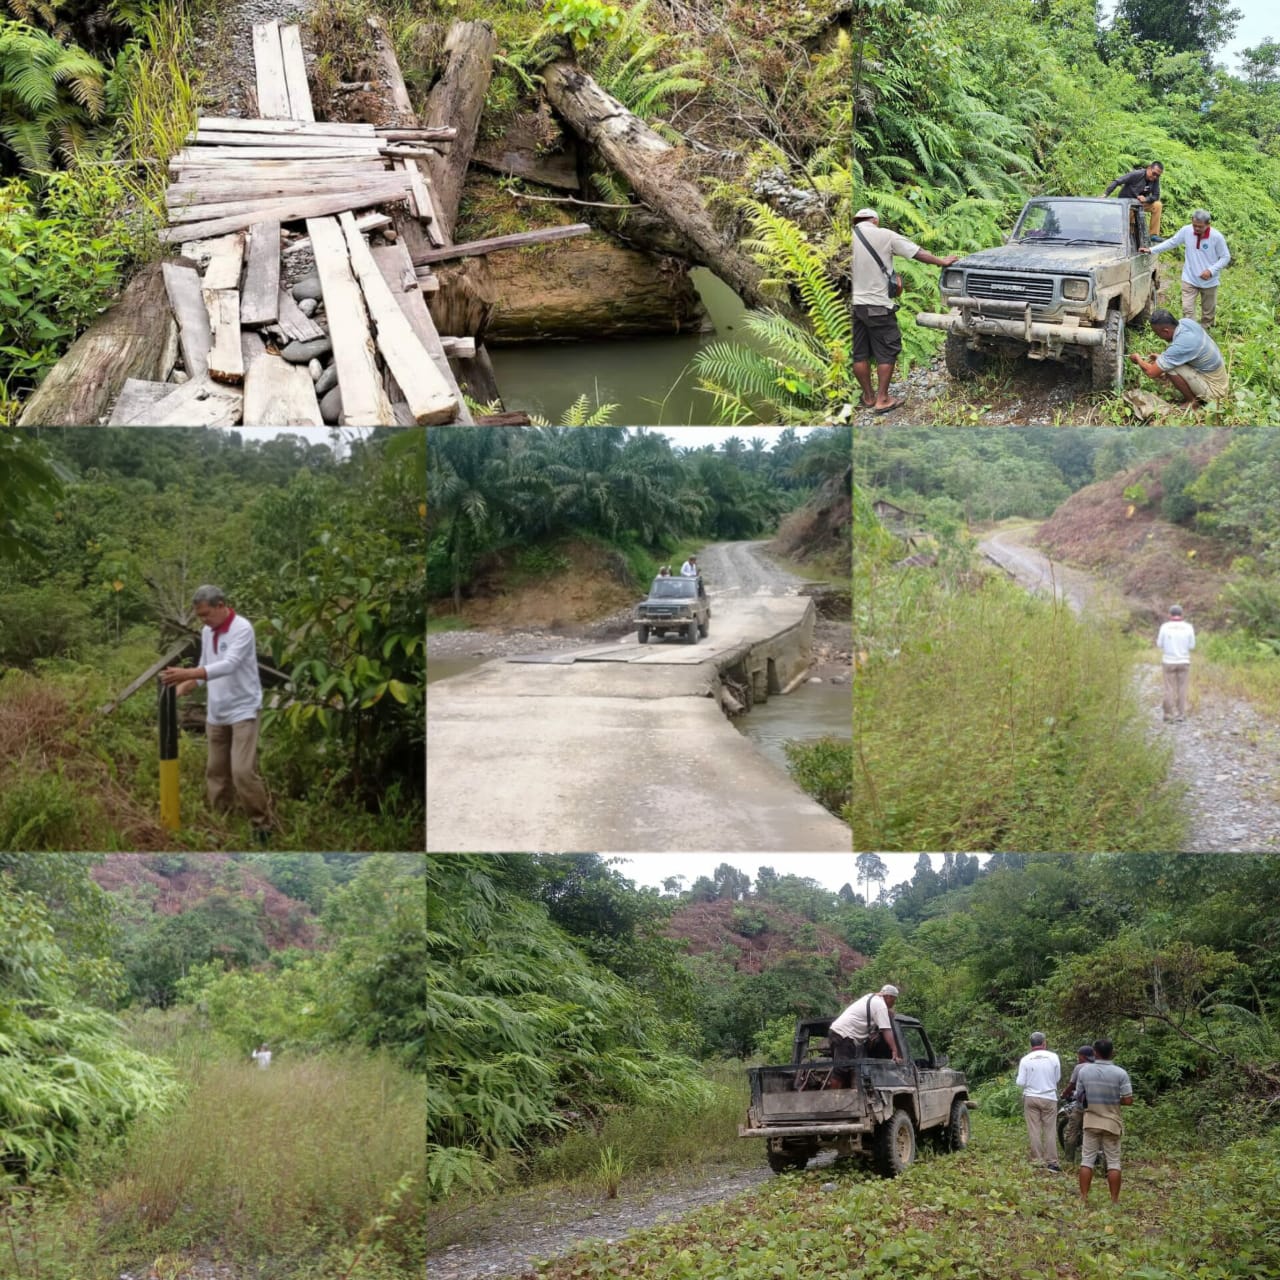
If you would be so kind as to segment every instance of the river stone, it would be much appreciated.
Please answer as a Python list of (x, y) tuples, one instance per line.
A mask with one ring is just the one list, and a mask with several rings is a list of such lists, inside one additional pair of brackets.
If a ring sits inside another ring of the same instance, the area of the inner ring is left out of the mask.
[(313, 315), (318, 308), (319, 304), (317, 299), (310, 297), (305, 297), (298, 302), (299, 310), (305, 315), (309, 317)]
[(320, 279), (318, 273), (314, 272), (304, 277), (294, 284), (291, 291), (294, 298), (300, 302), (305, 299), (319, 300), (323, 297)]
[(339, 423), (342, 411), (341, 389), (335, 385), (321, 398), (319, 404), (321, 415), (325, 423), (331, 425)]
[(818, 684), (823, 683), (823, 678), (814, 676), (808, 679), (807, 683), (812, 684)]
[(322, 396), (337, 385), (337, 377), (336, 362), (325, 368), (316, 382), (315, 389), (317, 396)]
[(282, 350), (280, 354), (287, 362), (306, 365), (314, 358), (328, 355), (332, 350), (332, 341), (327, 335), (319, 338), (303, 342), (296, 340), (289, 342)]
[(324, 367), (319, 359), (313, 357), (308, 363), (308, 371), (312, 379), (313, 383), (318, 382), (322, 374)]

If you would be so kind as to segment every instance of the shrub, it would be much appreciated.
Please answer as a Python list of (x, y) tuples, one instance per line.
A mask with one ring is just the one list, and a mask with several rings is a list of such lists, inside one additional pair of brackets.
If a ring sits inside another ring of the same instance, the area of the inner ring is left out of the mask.
[(27, 668), (39, 658), (76, 657), (91, 639), (92, 621), (89, 607), (82, 598), (63, 586), (47, 584), (39, 586), (14, 586), (5, 591), (0, 599), (0, 663)]
[(851, 741), (828, 736), (812, 741), (789, 741), (783, 745), (789, 768), (797, 783), (827, 809), (838, 816), (843, 816), (852, 799), (853, 746)]

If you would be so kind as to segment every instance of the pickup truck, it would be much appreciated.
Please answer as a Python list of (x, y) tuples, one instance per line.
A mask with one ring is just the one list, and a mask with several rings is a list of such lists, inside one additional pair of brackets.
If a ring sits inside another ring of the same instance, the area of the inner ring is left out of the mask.
[(663, 638), (669, 630), (683, 636), (687, 643), (695, 644), (709, 633), (711, 606), (702, 578), (698, 576), (660, 576), (653, 579), (647, 599), (637, 604), (633, 618), (639, 644), (647, 644), (651, 635)]
[(902, 1063), (871, 1057), (835, 1064), (825, 1043), (833, 1018), (805, 1019), (798, 1021), (790, 1065), (749, 1068), (751, 1099), (745, 1124), (739, 1126), (739, 1137), (765, 1138), (767, 1162), (776, 1173), (803, 1167), (823, 1147), (834, 1147), (840, 1155), (870, 1159), (880, 1176), (894, 1177), (913, 1164), (920, 1136), (946, 1152), (964, 1149), (970, 1136), (969, 1110), (974, 1107), (964, 1074), (949, 1067), (945, 1056), (936, 1055), (920, 1020), (906, 1015), (891, 1015), (895, 1039), (906, 1057)]

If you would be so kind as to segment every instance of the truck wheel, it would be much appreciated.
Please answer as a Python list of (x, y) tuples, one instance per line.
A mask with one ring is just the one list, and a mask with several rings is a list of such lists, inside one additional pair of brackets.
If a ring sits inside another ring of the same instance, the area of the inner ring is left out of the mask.
[(901, 1174), (913, 1163), (916, 1153), (916, 1138), (914, 1126), (910, 1116), (905, 1110), (895, 1110), (891, 1118), (877, 1127), (874, 1136), (874, 1167), (880, 1176), (888, 1178)]
[(970, 1124), (969, 1109), (963, 1099), (955, 1099), (952, 1105), (948, 1125), (945, 1131), (945, 1149), (954, 1152), (965, 1150), (970, 1140)]
[(1125, 329), (1123, 316), (1119, 310), (1114, 308), (1108, 312), (1104, 328), (1104, 343), (1091, 349), (1091, 381), (1093, 391), (1109, 391), (1119, 394), (1123, 388), (1124, 366), (1124, 344)]
[(639, 644), (647, 644), (649, 639), (649, 628), (646, 626), (639, 626), (637, 630), (637, 638)]
[(689, 644), (697, 644), (699, 636), (699, 628), (696, 618), (689, 621), (686, 632), (686, 639)]
[(710, 619), (708, 617), (707, 621), (700, 625), (700, 633), (702, 637), (706, 638), (709, 634)]
[(965, 338), (952, 334), (948, 334), (945, 344), (944, 358), (947, 371), (952, 378), (958, 381), (971, 381), (987, 367), (988, 359), (984, 353), (975, 351), (968, 346)]

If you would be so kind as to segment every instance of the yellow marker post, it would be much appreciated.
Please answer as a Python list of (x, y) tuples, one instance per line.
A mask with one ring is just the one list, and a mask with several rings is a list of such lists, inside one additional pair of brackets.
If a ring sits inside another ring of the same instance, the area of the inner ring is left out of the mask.
[(161, 686), (159, 706), (159, 754), (160, 818), (162, 826), (168, 830), (178, 830), (180, 822), (177, 692), (175, 685)]

